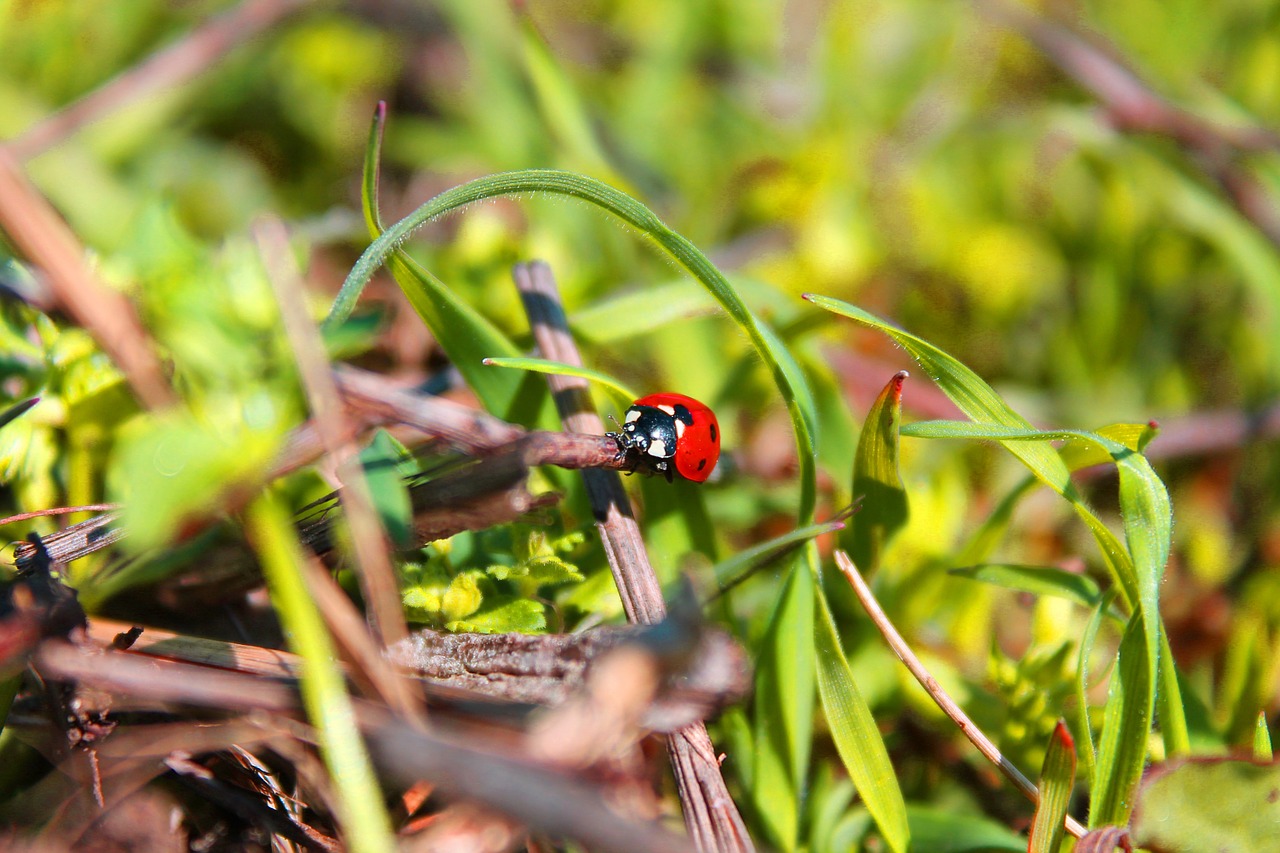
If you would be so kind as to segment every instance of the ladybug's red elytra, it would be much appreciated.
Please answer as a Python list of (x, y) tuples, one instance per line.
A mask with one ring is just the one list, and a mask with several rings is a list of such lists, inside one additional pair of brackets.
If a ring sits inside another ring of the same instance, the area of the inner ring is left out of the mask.
[(627, 411), (620, 432), (608, 434), (618, 442), (620, 455), (630, 456), (636, 470), (663, 473), (670, 482), (673, 472), (690, 481), (705, 482), (715, 468), (720, 450), (720, 433), (717, 419), (709, 407), (691, 397), (674, 393), (659, 393), (645, 396), (635, 401)]

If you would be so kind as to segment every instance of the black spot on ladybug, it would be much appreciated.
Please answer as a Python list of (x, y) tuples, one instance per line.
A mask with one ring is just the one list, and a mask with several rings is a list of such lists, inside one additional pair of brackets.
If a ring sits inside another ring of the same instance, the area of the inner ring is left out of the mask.
[(707, 463), (707, 459), (704, 458), (699, 461), (697, 468), (698, 471), (702, 471), (705, 467)]
[(682, 404), (676, 404), (674, 407), (674, 417), (681, 421), (687, 425), (693, 425), (694, 421), (693, 417), (688, 408)]
[(718, 441), (718, 433), (716, 424), (712, 423), (710, 426), (710, 437), (712, 442)]

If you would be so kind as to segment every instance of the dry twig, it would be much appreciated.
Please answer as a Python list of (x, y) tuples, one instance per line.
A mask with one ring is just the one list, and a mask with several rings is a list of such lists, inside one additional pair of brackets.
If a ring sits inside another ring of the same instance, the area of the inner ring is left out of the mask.
[(0, 146), (0, 225), (31, 262), (46, 271), (51, 289), (62, 308), (80, 325), (90, 332), (123, 373), (140, 400), (150, 408), (167, 408), (178, 401), (133, 307), (124, 296), (102, 283), (85, 262), (85, 251), (71, 230), (45, 198), (33, 187), (10, 152)]
[(341, 496), (352, 535), (354, 561), (371, 622), (384, 648), (408, 636), (387, 541), (373, 509), (372, 496), (353, 442), (343, 437), (351, 434), (323, 345), (306, 307), (304, 286), (294, 263), (283, 223), (275, 218), (258, 223), (255, 235), (281, 309), (282, 321), (296, 357), (316, 428), (326, 452), (337, 459), (339, 476), (344, 486)]
[[(700, 722), (673, 733), (667, 743), (683, 807), (686, 826), (700, 851), (749, 851), (755, 849), (720, 772), (719, 761), (704, 725)], [(605, 470), (584, 470), (583, 474), (599, 531), (629, 620), (649, 625), (664, 618), (665, 604), (627, 495), (616, 472)], [(570, 332), (550, 267), (537, 261), (515, 267), (514, 277), (542, 357), (574, 366), (583, 365)], [(547, 377), (565, 426), (574, 432), (600, 434), (604, 428), (590, 400), (585, 379), (554, 375)]]
[[(1039, 791), (996, 747), (942, 688), (914, 654), (880, 607), (869, 587), (845, 552), (837, 551), (835, 555), (836, 560), (863, 606), (894, 652), (935, 702), (956, 724), (985, 757), (989, 760), (1035, 805), (1039, 802)], [(1086, 828), (1068, 814), (1065, 820), (1066, 830), (1077, 838), (1083, 837)]]

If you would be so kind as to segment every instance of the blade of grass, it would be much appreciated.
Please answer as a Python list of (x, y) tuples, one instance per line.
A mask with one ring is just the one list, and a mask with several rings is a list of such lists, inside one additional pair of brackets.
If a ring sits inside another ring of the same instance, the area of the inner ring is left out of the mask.
[(1115, 590), (1110, 590), (1103, 594), (1086, 625), (1079, 644), (1075, 685), (1076, 704), (1075, 709), (1079, 748), (1079, 757), (1084, 765), (1084, 775), (1091, 780), (1096, 772), (1097, 756), (1091, 724), (1089, 718), (1089, 709), (1087, 697), (1088, 685), (1089, 661), (1095, 640), (1105, 614), (1111, 609), (1117, 595)]
[(1088, 608), (1095, 608), (1102, 595), (1096, 583), (1086, 576), (1049, 566), (1035, 566), (1008, 564), (987, 564), (976, 566), (949, 569), (950, 574), (984, 582), (1007, 589), (1039, 595), (1063, 598)]
[(832, 738), (861, 798), (873, 817), (889, 848), (897, 853), (909, 850), (910, 836), (904, 799), (882, 738), (865, 700), (861, 697), (840, 643), (833, 617), (820, 586), (815, 601), (816, 642), (818, 685)]
[(748, 576), (779, 559), (800, 545), (821, 535), (841, 530), (846, 526), (844, 521), (827, 521), (793, 530), (738, 552), (715, 566), (713, 571), (719, 591), (723, 593), (745, 580)]
[[(1000, 428), (1016, 431), (1026, 438), (1036, 431), (1029, 422), (1013, 411), (995, 391), (975, 373), (954, 358), (926, 341), (897, 328), (856, 306), (824, 296), (807, 293), (804, 297), (818, 306), (888, 335), (916, 360), (935, 383), (969, 418), (994, 430)], [(1052, 436), (1035, 436), (1039, 440), (1001, 441), (1008, 450), (1028, 467), (1032, 474), (1069, 501), (1089, 527), (1099, 544), (1106, 562), (1122, 591), (1127, 607), (1139, 606), (1140, 589), (1131, 558), (1121, 543), (1087, 506), (1070, 479), (1070, 472), (1065, 462), (1048, 442)], [(972, 437), (953, 432), (950, 437)], [(1001, 440), (991, 436), (988, 440)]]
[(899, 434), (903, 383), (908, 376), (907, 371), (901, 371), (890, 380), (869, 410), (857, 445), (852, 480), (852, 495), (862, 499), (862, 509), (851, 521), (848, 532), (840, 538), (842, 543), (857, 565), (863, 566), (870, 575), (878, 566), (883, 547), (894, 534), (906, 524), (909, 512), (906, 492), (903, 486), (899, 470)]
[(1135, 614), (1125, 631), (1118, 654), (1115, 673), (1111, 679), (1090, 798), (1089, 828), (1094, 829), (1109, 825), (1125, 826), (1128, 822), (1145, 761), (1152, 717), (1150, 657), (1145, 653), (1143, 615)]
[[(1158, 671), (1160, 709), (1166, 743), (1177, 752), (1189, 748), (1185, 714), (1171, 657), (1159, 653), (1168, 646), (1158, 614), (1158, 584), (1168, 557), (1171, 523), (1167, 492), (1141, 455), (1105, 437), (1091, 436), (1085, 440), (1097, 445), (1100, 441), (1121, 470), (1120, 499), (1125, 522), (1128, 550), (1088, 507), (1069, 478), (1069, 467), (1050, 445), (1041, 440), (1029, 441), (1002, 439), (994, 436), (1041, 480), (1067, 499), (1093, 534), (1128, 609), (1148, 617), (1143, 619), (1145, 650), (1153, 666), (1148, 667), (1148, 700), (1156, 696)], [(1030, 424), (1014, 412), (980, 377), (945, 352), (855, 306), (828, 297), (806, 294), (805, 298), (830, 311), (890, 336), (916, 359), (945, 394), (972, 420), (1018, 431), (1031, 431)], [(1138, 443), (1148, 441), (1153, 433), (1143, 433)], [(1114, 448), (1125, 448), (1119, 455)]]
[(604, 373), (591, 369), (543, 359), (524, 357), (489, 357), (481, 360), (485, 366), (522, 370), (549, 375), (573, 376), (597, 383), (607, 389), (621, 402), (624, 409), (640, 396), (618, 380)]
[[(635, 229), (664, 250), (700, 282), (749, 337), (770, 372), (790, 412), (796, 439), (800, 467), (801, 495), (798, 515), (801, 525), (812, 521), (817, 494), (814, 466), (813, 407), (798, 366), (773, 335), (747, 307), (725, 277), (693, 243), (664, 224), (651, 210), (626, 194), (596, 180), (571, 173), (552, 170), (529, 170), (496, 174), (473, 180), (438, 195), (380, 234), (358, 260), (344, 282), (324, 324), (328, 328), (343, 322), (352, 312), (361, 292), (378, 268), (388, 261), (407, 237), (426, 222), (476, 202), (496, 197), (540, 193), (565, 196), (595, 205)], [(488, 354), (517, 357), (518, 353), (492, 349)]]
[(757, 653), (753, 712), (755, 746), (752, 795), (758, 812), (780, 849), (791, 850), (797, 847), (801, 799), (808, 772), (813, 726), (815, 679), (814, 611), (815, 582), (807, 567), (797, 562), (791, 568)]
[[(1133, 802), (1132, 791), (1140, 777), (1145, 757), (1145, 740), (1152, 723), (1157, 689), (1157, 669), (1162, 643), (1158, 609), (1158, 589), (1168, 557), (1171, 539), (1172, 513), (1166, 489), (1143, 456), (1127, 447), (1097, 434), (1074, 430), (1040, 431), (977, 423), (938, 421), (913, 424), (902, 429), (903, 434), (925, 437), (998, 440), (1011, 447), (1025, 441), (1063, 440), (1086, 442), (1102, 448), (1110, 455), (1119, 473), (1120, 504), (1126, 544), (1131, 558), (1129, 575), (1135, 591), (1130, 627), (1139, 626), (1143, 632), (1141, 648), (1129, 647), (1127, 663), (1116, 671), (1125, 684), (1114, 684), (1106, 718), (1114, 725), (1125, 733), (1103, 731), (1103, 742), (1116, 748), (1100, 750), (1093, 794), (1110, 823), (1125, 824)], [(1175, 679), (1172, 688), (1161, 678), (1162, 694), (1172, 689), (1175, 696), (1165, 696), (1162, 706), (1169, 714), (1172, 726), (1187, 738)], [(1125, 767), (1109, 766), (1112, 759), (1130, 762)], [(1140, 653), (1145, 659), (1139, 662), (1132, 659)], [(1134, 739), (1142, 748), (1133, 749)], [(1088, 513), (1100, 527), (1102, 522)], [(1116, 737), (1127, 739), (1119, 744)]]
[(1037, 806), (1029, 836), (1028, 853), (1059, 853), (1064, 835), (1064, 823), (1075, 778), (1076, 756), (1074, 742), (1063, 720), (1059, 720), (1050, 739), (1044, 760), (1040, 777), (1040, 801)]
[(336, 664), (335, 649), (320, 614), (308, 592), (302, 572), (303, 555), (287, 512), (268, 494), (251, 502), (246, 514), (249, 535), (259, 555), (271, 595), (292, 651), (302, 658), (300, 689), (308, 717), (316, 728), (323, 755), (336, 791), (340, 814), (350, 848), (358, 853), (378, 853), (394, 849), (394, 838), (377, 781), (364, 744), (358, 733), (352, 702)]
[[(510, 372), (485, 370), (483, 360), (487, 357), (519, 358), (524, 354), (509, 338), (466, 302), (460, 299), (442, 282), (400, 250), (398, 239), (385, 257), (389, 270), (415, 310), (488, 411), (506, 420), (553, 429), (559, 426), (544, 387), (535, 377)], [(362, 180), (362, 207), (367, 228), (372, 238), (378, 241), (383, 233), (378, 200), (381, 146), (386, 117), (385, 104), (379, 104), (370, 131)], [(332, 311), (321, 328), (332, 333), (349, 315), (354, 303), (352, 299), (348, 310), (338, 319)]]
[(1254, 759), (1261, 761), (1270, 762), (1273, 757), (1272, 745), (1265, 712), (1259, 711), (1257, 722), (1254, 732), (1252, 749)]

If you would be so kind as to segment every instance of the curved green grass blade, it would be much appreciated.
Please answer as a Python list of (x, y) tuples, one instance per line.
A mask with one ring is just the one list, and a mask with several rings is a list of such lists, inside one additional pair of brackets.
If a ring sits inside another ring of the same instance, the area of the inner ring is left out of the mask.
[[(323, 326), (327, 327), (343, 322), (351, 313), (361, 292), (378, 268), (396, 253), (398, 247), (412, 232), (430, 220), (479, 201), (504, 196), (543, 193), (568, 197), (596, 205), (636, 230), (663, 249), (703, 285), (727, 313), (746, 332), (770, 372), (790, 412), (797, 445), (801, 486), (799, 524), (811, 523), (816, 503), (816, 479), (812, 406), (798, 366), (769, 330), (754, 316), (724, 276), (694, 244), (665, 225), (651, 210), (626, 194), (596, 180), (571, 173), (552, 170), (529, 170), (492, 175), (463, 184), (436, 196), (378, 236), (357, 261), (341, 289)], [(483, 354), (516, 357), (521, 354), (495, 349)]]
[(984, 582), (1012, 590), (1037, 595), (1063, 598), (1088, 608), (1096, 607), (1102, 596), (1100, 589), (1094, 581), (1086, 576), (1070, 572), (1056, 567), (1009, 564), (986, 564), (975, 566), (952, 568), (950, 574)]
[(847, 533), (841, 537), (842, 545), (867, 576), (877, 568), (883, 548), (890, 538), (906, 524), (909, 512), (906, 492), (899, 471), (899, 430), (901, 423), (901, 405), (903, 384), (908, 374), (904, 370), (893, 377), (879, 395), (867, 414), (856, 451), (852, 480), (852, 495), (861, 501), (860, 511), (852, 518)]
[(815, 637), (817, 665), (817, 683), (832, 738), (855, 787), (891, 850), (902, 853), (909, 849), (910, 837), (905, 803), (891, 762), (873, 716), (857, 688), (840, 642), (832, 614), (819, 586), (815, 598)]
[(640, 396), (615, 378), (596, 370), (543, 359), (523, 357), (489, 357), (481, 360), (483, 365), (488, 366), (529, 371), (543, 374), (569, 376), (585, 379), (605, 387), (621, 402), (625, 409)]
[[(1068, 500), (1094, 536), (1128, 608), (1134, 612), (1128, 630), (1142, 630), (1138, 651), (1130, 641), (1130, 652), (1112, 684), (1113, 695), (1108, 704), (1109, 731), (1103, 733), (1104, 747), (1123, 737), (1130, 738), (1123, 748), (1100, 751), (1093, 796), (1102, 798), (1101, 811), (1111, 818), (1126, 813), (1132, 802), (1132, 787), (1141, 771), (1147, 734), (1153, 715), (1159, 664), (1164, 692), (1177, 689), (1170, 661), (1160, 659), (1162, 629), (1158, 612), (1159, 585), (1170, 550), (1171, 510), (1166, 489), (1140, 454), (1109, 438), (1077, 431), (1050, 433), (1037, 431), (1011, 409), (987, 383), (947, 353), (857, 307), (833, 298), (809, 294), (805, 297), (821, 307), (890, 336), (909, 352), (956, 405), (977, 424), (951, 424), (935, 434), (999, 441), (1040, 479)], [(1048, 442), (1059, 438), (1099, 445), (1110, 455), (1120, 474), (1120, 501), (1127, 543), (1123, 544), (1088, 507), (1070, 479), (1068, 465)], [(1178, 696), (1162, 696), (1161, 711), (1169, 713), (1172, 729), (1185, 733), (1185, 719), (1177, 719), (1182, 704)]]
[(1064, 722), (1059, 720), (1051, 737), (1042, 767), (1038, 788), (1040, 797), (1029, 835), (1028, 853), (1059, 853), (1064, 836), (1064, 823), (1074, 783), (1076, 767), (1076, 754), (1073, 740)]
[[(1162, 643), (1158, 609), (1158, 588), (1169, 553), (1173, 517), (1167, 491), (1143, 456), (1125, 446), (1095, 434), (1071, 430), (1047, 431), (1016, 429), (986, 424), (942, 421), (912, 424), (901, 433), (918, 436), (995, 440), (1006, 442), (1061, 440), (1088, 442), (1104, 449), (1110, 455), (1119, 473), (1121, 513), (1131, 562), (1135, 609), (1122, 643), (1120, 664), (1111, 686), (1094, 783), (1091, 827), (1098, 813), (1103, 823), (1125, 824), (1133, 799), (1133, 789), (1140, 777), (1146, 754), (1146, 737), (1152, 725), (1157, 687), (1157, 664)], [(1162, 708), (1168, 708), (1172, 724), (1177, 728), (1181, 699), (1166, 695)], [(1135, 628), (1142, 629), (1141, 642), (1128, 639)], [(1185, 718), (1180, 725), (1185, 738)]]
[[(1076, 430), (1039, 430), (981, 423), (949, 421), (930, 421), (907, 425), (902, 428), (902, 434), (918, 437), (999, 441), (1014, 448), (1021, 442), (1043, 442), (1061, 440), (1091, 444), (1105, 451), (1117, 467), (1120, 481), (1120, 503), (1129, 558), (1128, 570), (1122, 580), (1121, 589), (1130, 593), (1134, 605), (1144, 612), (1156, 614), (1159, 584), (1169, 555), (1172, 525), (1172, 511), (1167, 491), (1144, 457), (1127, 447), (1097, 434)], [(1153, 661), (1156, 654), (1157, 633), (1153, 629), (1149, 638)], [(1097, 519), (1091, 511), (1085, 510), (1091, 518)]]
[[(398, 249), (396, 240), (385, 259), (389, 270), (420, 317), (488, 411), (504, 419), (554, 428), (558, 423), (544, 384), (527, 374), (485, 370), (482, 361), (489, 356), (515, 358), (523, 355), (522, 351), (494, 325), (429, 272)], [(362, 185), (362, 208), (370, 236), (380, 241), (383, 230), (378, 207), (378, 189), (381, 147), (386, 115), (385, 104), (380, 104), (375, 114), (367, 146)], [(339, 319), (332, 312), (322, 328), (329, 332), (351, 315), (348, 309)], [(355, 307), (353, 299), (347, 309)]]
[(845, 523), (840, 521), (827, 521), (796, 529), (738, 552), (713, 567), (718, 590), (725, 591), (740, 583), (756, 571), (785, 557), (798, 547), (824, 534), (839, 531), (845, 527)]
[[(995, 391), (975, 373), (953, 357), (931, 344), (894, 326), (854, 305), (824, 296), (807, 293), (804, 297), (818, 306), (888, 335), (911, 355), (945, 394), (972, 420), (981, 424), (1031, 433), (1035, 430), (1027, 421), (1011, 409)], [(1089, 508), (1070, 479), (1070, 471), (1058, 452), (1046, 440), (1002, 441), (1006, 448), (1029, 468), (1031, 473), (1070, 502), (1098, 541), (1105, 560), (1129, 607), (1135, 607), (1139, 591), (1131, 557), (1120, 542)], [(957, 434), (950, 437), (977, 437)]]
[(355, 722), (355, 714), (343, 677), (336, 664), (336, 652), (321, 615), (306, 586), (302, 552), (288, 514), (274, 498), (265, 495), (255, 500), (247, 510), (248, 533), (260, 558), (271, 596), (291, 648), (302, 660), (300, 690), (308, 718), (315, 727), (333, 786), (348, 846), (359, 853), (375, 853), (395, 849), (395, 842), (377, 778)]

